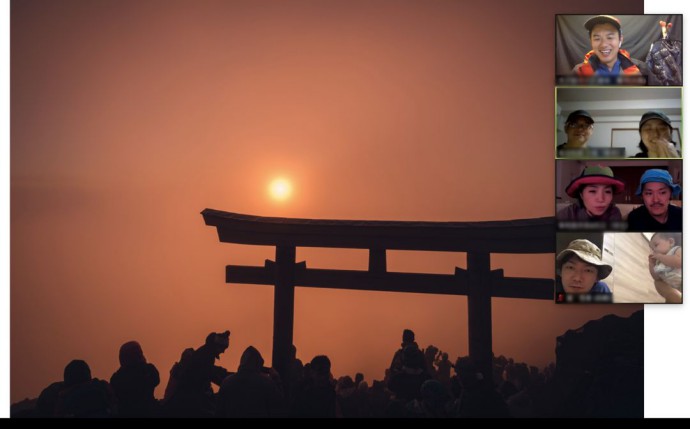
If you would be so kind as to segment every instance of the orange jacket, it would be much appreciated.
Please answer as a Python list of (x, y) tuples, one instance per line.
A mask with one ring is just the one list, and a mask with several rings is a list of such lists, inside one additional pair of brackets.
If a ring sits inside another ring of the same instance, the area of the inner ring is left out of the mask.
[[(592, 76), (595, 74), (600, 62), (597, 56), (595, 55), (593, 49), (585, 55), (583, 63), (581, 63), (575, 66), (574, 70), (578, 76)], [(633, 61), (629, 53), (625, 49), (620, 49), (618, 53), (618, 58), (621, 63), (621, 73), (628, 75), (642, 74), (639, 68)]]

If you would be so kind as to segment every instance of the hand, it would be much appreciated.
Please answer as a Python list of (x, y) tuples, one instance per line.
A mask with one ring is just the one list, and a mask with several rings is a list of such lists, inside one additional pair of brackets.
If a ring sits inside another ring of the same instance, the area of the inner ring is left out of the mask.
[(651, 143), (653, 145), (650, 149), (650, 157), (669, 158), (680, 158), (680, 155), (676, 148), (674, 144), (668, 140), (664, 138), (653, 139)]

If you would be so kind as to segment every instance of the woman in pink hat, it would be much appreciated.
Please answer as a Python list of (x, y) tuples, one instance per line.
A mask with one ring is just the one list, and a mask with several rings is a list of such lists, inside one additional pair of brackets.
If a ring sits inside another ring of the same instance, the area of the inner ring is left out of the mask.
[(610, 167), (602, 166), (587, 166), (579, 176), (571, 181), (566, 190), (567, 195), (578, 200), (557, 213), (557, 220), (561, 221), (584, 222), (603, 222), (622, 221), (622, 216), (620, 211), (613, 202), (613, 196), (624, 191), (625, 185), (623, 181), (615, 177)]

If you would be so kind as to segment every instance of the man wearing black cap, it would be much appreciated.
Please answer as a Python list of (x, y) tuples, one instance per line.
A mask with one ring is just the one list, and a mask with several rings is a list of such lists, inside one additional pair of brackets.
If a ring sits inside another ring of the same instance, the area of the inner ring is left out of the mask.
[(660, 111), (648, 111), (642, 117), (639, 124), (640, 142), (638, 146), (642, 150), (633, 157), (635, 158), (680, 158), (680, 153), (671, 137), (672, 127), (671, 122), (667, 115)]
[(588, 141), (592, 134), (594, 121), (590, 114), (584, 110), (576, 110), (569, 114), (565, 123), (565, 130), (568, 139), (567, 142), (557, 146), (557, 153), (558, 157), (573, 156), (579, 155), (586, 147)]
[(402, 369), (403, 365), (403, 350), (407, 347), (413, 347), (418, 349), (418, 345), (415, 341), (415, 335), (413, 331), (409, 329), (404, 329), (403, 333), (402, 338), (401, 348), (396, 351), (393, 358), (389, 369), (392, 374), (398, 372)]
[(592, 50), (585, 54), (584, 61), (574, 67), (573, 72), (580, 76), (592, 76), (596, 75), (603, 76), (634, 75), (646, 74), (646, 68), (643, 62), (632, 58), (628, 52), (621, 48), (623, 39), (620, 21), (615, 17), (607, 15), (598, 15), (587, 20), (584, 26), (588, 31)]

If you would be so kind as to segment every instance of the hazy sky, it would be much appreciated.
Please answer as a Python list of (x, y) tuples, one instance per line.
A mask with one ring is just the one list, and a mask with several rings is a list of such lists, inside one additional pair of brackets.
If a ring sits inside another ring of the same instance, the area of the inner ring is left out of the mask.
[[(117, 353), (122, 342), (137, 339), (164, 379), (156, 392), (161, 397), (170, 367), (185, 347), (198, 347), (210, 331), (232, 330), (231, 346), (219, 363), (235, 371), (242, 350), (252, 343), (270, 363), (272, 326), (272, 287), (224, 284), (225, 264), (261, 265), (274, 249), (219, 243), (215, 230), (204, 225), (200, 212), (205, 208), (268, 216), (350, 219), (468, 221), (528, 218), (554, 215), (554, 13), (588, 13), (599, 10), (598, 1), (561, 2), (525, 1), (333, 1), (21, 0), (11, 4), (11, 400), (34, 397), (49, 383), (61, 379), (64, 366), (73, 358), (86, 359), (96, 377), (108, 379), (118, 366)], [(297, 289), (294, 333), (299, 357), (308, 362), (315, 354), (329, 354), (335, 375), (363, 371), (368, 379), (381, 378), (406, 326), (415, 330), (421, 346), (433, 344), (455, 356), (467, 353), (466, 299), (385, 293)], [(627, 315), (641, 306), (556, 306), (550, 302), (496, 299), (493, 306), (494, 352), (541, 366), (554, 360), (555, 336), (611, 311)], [(465, 267), (464, 254), (392, 252), (388, 269), (452, 273), (455, 266)], [(504, 268), (509, 276), (553, 277), (553, 255), (517, 256), (495, 255), (491, 268)], [(366, 251), (298, 250), (297, 258), (313, 267), (366, 268)], [(292, 180), (295, 195), (279, 204), (266, 194), (267, 184), (278, 175)], [(607, 12), (642, 13), (642, 1), (607, 1)]]

